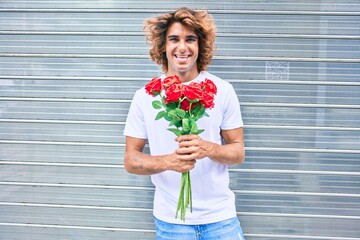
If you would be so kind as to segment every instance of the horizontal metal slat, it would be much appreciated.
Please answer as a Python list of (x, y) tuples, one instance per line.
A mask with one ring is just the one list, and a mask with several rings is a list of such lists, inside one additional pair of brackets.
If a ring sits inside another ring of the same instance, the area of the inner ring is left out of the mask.
[[(296, 34), (281, 34), (269, 33), (265, 34), (253, 33), (218, 33), (217, 36), (220, 37), (230, 37), (253, 38), (274, 38), (278, 39), (285, 38), (313, 39), (338, 39), (359, 40), (360, 36), (354, 35), (332, 35), (326, 34), (322, 35), (322, 34), (317, 35), (303, 34), (300, 33)], [(29, 35), (33, 36), (38, 35), (49, 35), (49, 36), (53, 35), (57, 36), (58, 35), (64, 35), (75, 36), (73, 35), (82, 36), (88, 36), (86, 35), (95, 36), (144, 36), (144, 32), (138, 32), (110, 31), (81, 31), (77, 32), (71, 31), (5, 31), (0, 31), (0, 35)]]
[[(161, 9), (131, 8), (117, 8), (97, 9), (93, 9), (89, 8), (85, 9), (69, 8), (0, 8), (0, 12), (23, 12), (46, 13), (130, 13), (161, 13), (169, 11), (171, 9)], [(217, 13), (226, 14), (240, 14), (263, 15), (304, 15), (327, 16), (360, 16), (360, 12), (356, 11), (303, 11), (293, 10), (289, 11), (283, 10), (284, 11), (270, 10), (244, 10), (228, 9), (224, 10), (220, 9), (212, 9), (208, 11), (213, 14), (219, 14)]]
[(360, 240), (360, 238), (346, 237), (341, 237), (322, 236), (318, 236), (310, 235), (312, 236), (304, 235), (297, 235), (277, 234), (254, 234), (250, 233), (245, 236), (252, 237), (262, 239), (270, 240), (285, 239), (293, 239), (300, 240), (304, 239), (319, 240)]
[[(359, 134), (353, 131), (337, 131), (322, 129), (296, 129), (276, 128), (275, 133), (273, 128), (245, 128), (245, 134), (247, 137), (244, 144), (248, 147), (283, 148), (294, 148), (314, 150), (319, 149), (330, 149), (336, 151), (356, 150), (360, 148), (360, 139)], [(20, 141), (24, 140), (29, 141), (58, 142), (72, 142), (95, 143), (125, 143), (125, 136), (123, 136), (123, 131), (124, 125), (119, 125), (115, 128), (111, 125), (97, 125), (95, 128), (94, 125), (79, 124), (65, 124), (67, 125), (52, 123), (20, 123), (4, 122), (0, 127), (0, 139)], [(316, 137), (316, 143), (313, 142)], [(26, 134), (24, 137), (24, 131)]]
[[(219, 35), (215, 43), (217, 48), (216, 52), (216, 56), (220, 57), (225, 56), (278, 57), (291, 57), (317, 58), (323, 56), (330, 59), (356, 59), (360, 57), (360, 47), (358, 41), (350, 39), (327, 39), (327, 40), (316, 38), (312, 39), (296, 38), (261, 38), (254, 35), (253, 37), (225, 36)], [(116, 36), (92, 36), (91, 38), (80, 35), (59, 36), (43, 35), (15, 35), (2, 35), (2, 40), (0, 40), (0, 52), (4, 54), (79, 54), (120, 55), (141, 55), (148, 52), (149, 46), (146, 44), (144, 35), (134, 36), (130, 35)], [(318, 48), (322, 45), (326, 45), (326, 48)]]
[[(266, 125), (252, 125), (248, 124), (243, 127), (249, 129), (277, 129), (300, 130), (318, 130), (341, 131), (360, 131), (360, 128), (356, 127), (348, 127), (336, 126), (332, 127), (322, 126), (303, 126), (295, 125), (297, 126), (287, 125), (270, 125), (272, 126)], [(106, 121), (76, 121), (60, 120), (46, 119), (42, 120), (36, 119), (0, 119), (0, 122), (21, 123), (39, 123), (62, 124), (80, 124), (103, 125), (124, 125), (126, 122)]]
[[(67, 31), (71, 31), (75, 32), (82, 31), (89, 32), (89, 29), (96, 32), (103, 31), (112, 31), (116, 32), (121, 31), (127, 32), (132, 31), (138, 32), (142, 30), (143, 20), (154, 15), (149, 12), (141, 12), (137, 13), (131, 12), (116, 13), (108, 12), (89, 12), (84, 15), (81, 11), (77, 10), (73, 12), (35, 12), (5, 12), (0, 19), (0, 27), (0, 31), (8, 31), (12, 30), (17, 31), (21, 30), (26, 31), (58, 31), (62, 32)], [(230, 13), (213, 13), (217, 25), (221, 27), (218, 32), (228, 33), (239, 32), (237, 33), (267, 34), (275, 32), (281, 34), (324, 35), (324, 32), (318, 27), (320, 23), (326, 24), (326, 34), (331, 35), (353, 35), (358, 30), (359, 12), (345, 16), (339, 15), (328, 15), (320, 16), (315, 14), (311, 15), (297, 15), (286, 15), (287, 21), (283, 21), (284, 15), (270, 13), (259, 15), (250, 13), (246, 14)], [(132, 19), (131, 23), (128, 19)], [(287, 13), (286, 11), (281, 13)]]
[[(253, 173), (266, 173), (289, 174), (303, 174), (308, 175), (306, 174), (313, 175), (341, 175), (356, 176), (360, 176), (360, 172), (352, 172), (330, 171), (324, 171), (326, 170), (321, 171), (299, 170), (294, 170), (286, 169), (288, 170), (268, 169), (249, 169), (235, 168), (231, 168), (228, 172), (237, 172), (242, 173), (240, 172)], [(75, 163), (68, 163), (46, 162), (28, 162), (8, 161), (0, 160), (0, 164), (7, 165), (18, 165), (41, 166), (65, 167), (71, 167), (75, 168), (79, 167), (96, 168), (119, 168), (123, 169), (124, 167), (122, 163), (117, 165), (113, 164), (97, 164)]]
[[(124, 145), (106, 146), (104, 144), (92, 145), (71, 144), (43, 143), (25, 142), (18, 143), (4, 141), (0, 153), (1, 161), (14, 162), (36, 162), (45, 163), (86, 164), (115, 165), (123, 163)], [(318, 149), (311, 151), (308, 149), (285, 149), (271, 150), (270, 148), (250, 147), (246, 147), (246, 158), (245, 163), (241, 165), (241, 169), (264, 169), (321, 171), (360, 172), (360, 167), (358, 164), (359, 152), (354, 152), (350, 150), (336, 152), (322, 149)], [(302, 164), (304, 161), (308, 161), (306, 165)], [(144, 150), (149, 153), (147, 146)], [(235, 169), (240, 167), (235, 165)]]
[[(294, 61), (295, 62), (321, 62), (350, 63), (360, 63), (360, 59), (340, 58), (303, 58), (293, 57), (289, 58), (283, 57), (253, 57), (231, 56), (214, 56), (213, 60), (227, 60), (250, 61), (271, 61), (290, 62)], [(30, 57), (34, 58), (38, 57), (43, 58), (111, 58), (132, 59), (149, 59), (148, 55), (127, 55), (93, 54), (34, 54), (36, 53), (30, 54), (11, 54), (1, 53), (0, 57), (20, 57), (25, 58)]]
[(168, 9), (172, 9), (184, 6), (188, 6), (194, 8), (224, 11), (238, 10), (279, 11), (279, 10), (286, 11), (331, 11), (343, 11), (350, 12), (358, 10), (359, 3), (355, 0), (351, 0), (336, 2), (329, 0), (322, 1), (321, 4), (315, 1), (302, 0), (295, 2), (290, 0), (274, 1), (259, 0), (253, 1), (249, 0), (237, 1), (215, 2), (200, 2), (175, 0), (170, 2), (162, 0), (158, 0), (150, 2), (146, 1), (108, 1), (104, 2), (80, 0), (75, 0), (71, 1), (67, 0), (53, 0), (50, 5), (47, 1), (39, 0), (35, 0), (30, 2), (21, 0), (3, 0), (3, 8), (15, 9), (18, 8), (26, 9), (33, 8), (39, 8), (44, 9), (48, 8), (52, 9), (63, 8), (69, 8), (92, 9), (122, 9), (144, 11), (145, 8), (154, 11), (163, 11)]
[[(5, 58), (0, 58), (1, 70), (0, 68), (0, 75), (4, 76), (9, 75), (28, 76), (34, 75), (72, 77), (97, 77), (101, 78), (106, 77), (119, 77), (123, 78), (131, 76), (148, 80), (161, 74), (159, 68), (148, 59), (135, 59), (91, 58), (78, 59), (68, 58)], [(285, 72), (281, 75), (272, 74), (266, 71), (266, 64), (279, 63), (275, 61), (252, 61), (230, 60), (222, 60), (214, 59), (212, 63), (209, 67), (210, 72), (224, 79), (234, 79), (234, 76), (239, 76), (241, 79), (268, 80), (272, 81), (276, 79), (285, 80), (319, 81), (320, 80), (332, 82), (359, 82), (360, 69), (357, 63), (340, 63), (330, 62), (326, 63), (316, 62), (279, 62), (285, 65), (289, 64), (289, 69), (285, 67), (281, 69)]]
[(123, 229), (124, 231), (120, 230), (123, 228), (115, 228), (113, 232), (111, 228), (98, 228), (94, 226), (83, 227), (79, 226), (55, 225), (44, 224), (18, 223), (0, 223), (2, 231), (2, 236), (5, 238), (13, 238), (15, 232), (18, 239), (36, 240), (46, 238), (48, 239), (65, 240), (76, 237), (77, 238), (90, 238), (101, 239), (99, 238), (113, 239), (120, 238), (130, 240), (138, 240), (139, 238), (144, 239), (151, 238), (149, 239), (155, 238), (155, 234), (154, 230), (145, 230)]
[[(233, 190), (239, 189), (264, 190), (266, 189), (276, 191), (284, 190), (289, 191), (306, 191), (339, 193), (346, 194), (353, 193), (360, 194), (360, 189), (357, 183), (360, 178), (358, 175), (345, 174), (341, 175), (333, 174), (318, 174), (314, 171), (310, 174), (305, 175), (300, 171), (287, 171), (269, 170), (255, 171), (230, 171), (230, 176), (232, 180), (230, 185)], [(74, 184), (109, 185), (121, 185), (148, 186), (152, 185), (146, 177), (134, 176), (127, 174), (123, 168), (94, 168), (76, 167), (56, 166), (26, 165), (2, 164), (1, 173), (3, 181), (14, 182), (34, 182)], [(309, 186), (307, 184), (310, 179), (318, 184)], [(28, 173), (20, 175), (14, 173), (19, 172), (21, 168), (21, 173)]]
[[(74, 205), (60, 204), (62, 205), (53, 204), (49, 204), (27, 203), (22, 203), (4, 202), (0, 202), (0, 206), (10, 206), (33, 207), (57, 208), (72, 209), (78, 209), (101, 210), (121, 211), (144, 212), (152, 212), (152, 209), (136, 208), (126, 208), (116, 207), (94, 206)], [(341, 219), (354, 220), (360, 220), (360, 217), (356, 216), (349, 216), (327, 215), (323, 215), (301, 214), (297, 214), (275, 213), (265, 213), (243, 212), (238, 212), (239, 215), (244, 216), (256, 216), (279, 217), (303, 218), (305, 218)]]
[[(20, 98), (14, 97), (0, 97), (0, 100), (5, 101), (22, 101), (45, 102), (72, 102), (105, 103), (128, 103), (132, 100), (127, 100), (105, 99), (89, 99), (67, 98), (35, 98), (18, 97)], [(312, 108), (330, 108), (353, 109), (359, 109), (360, 105), (356, 105), (350, 104), (346, 105), (334, 104), (313, 104), (291, 103), (280, 103), (258, 102), (239, 102), (243, 106), (257, 106), (280, 107), (289, 107)]]
[[(317, 153), (337, 153), (360, 154), (360, 150), (335, 149), (322, 149), (318, 148), (314, 149), (302, 148), (303, 149), (297, 148), (285, 148), (265, 147), (246, 147), (244, 148), (253, 151), (269, 151), (290, 152), (294, 152)], [(95, 143), (87, 142), (66, 142), (44, 141), (33, 141), (7, 140), (0, 140), (0, 143), (9, 144), (29, 144), (52, 145), (58, 145), (81, 146), (95, 146), (120, 147), (124, 147), (125, 145), (124, 144), (112, 143), (105, 143), (93, 142)]]
[[(139, 82), (138, 87), (145, 85), (143, 83), (148, 81), (151, 79), (146, 79), (139, 77), (97, 77), (75, 76), (42, 76), (10, 75), (4, 76), (0, 76), (0, 79), (4, 79), (5, 81), (10, 80), (33, 81), (33, 80), (40, 81), (76, 81), (121, 81)], [(283, 85), (281, 84), (290, 85), (317, 85), (321, 86), (325, 85), (334, 86), (360, 86), (360, 82), (342, 82), (344, 81), (310, 80), (275, 80), (267, 79), (269, 80), (251, 79), (244, 79), (239, 78), (235, 79), (223, 79), (226, 81), (233, 83), (243, 83), (264, 84), (268, 84)], [(11, 85), (10, 82), (2, 85)], [(134, 92), (136, 89), (134, 87)]]
[(46, 141), (30, 141), (8, 140), (0, 140), (0, 143), (11, 144), (32, 144), (51, 145), (61, 145), (80, 146), (95, 146), (114, 147), (122, 147), (126, 146), (124, 144), (112, 143), (102, 143), (78, 142), (67, 142), (69, 141), (64, 142)]
[[(18, 210), (22, 210), (21, 215), (19, 215), (19, 220), (27, 215), (32, 214), (34, 223), (30, 224), (29, 226), (33, 225), (35, 227), (45, 226), (47, 227), (58, 226), (58, 228), (86, 229), (93, 228), (82, 224), (78, 221), (85, 222), (92, 218), (87, 220), (84, 218), (89, 217), (87, 213), (80, 209), (78, 210), (76, 214), (71, 214), (73, 218), (77, 218), (78, 224), (71, 224), (71, 219), (67, 218), (63, 218), (63, 221), (66, 221), (66, 226), (64, 223), (60, 224), (56, 224), (57, 219), (53, 218), (49, 223), (44, 223), (38, 220), (44, 214), (54, 215), (54, 213), (61, 214), (67, 213), (69, 209), (61, 209), (43, 208), (44, 213), (36, 211), (37, 207), (23, 207)], [(276, 235), (283, 231), (279, 227), (284, 219), (280, 216), (254, 216), (240, 215), (240, 218), (243, 225), (247, 227), (249, 234), (253, 231), (255, 227), (262, 227), (262, 222), (265, 224), (269, 224), (268, 227), (260, 228), (262, 229), (258, 234), (266, 234), (271, 228), (276, 230), (272, 234)], [(307, 219), (297, 218), (289, 218), (291, 221), (290, 225), (296, 225), (300, 226), (306, 223), (304, 221), (311, 223), (311, 227), (309, 228), (310, 234), (318, 227), (323, 225), (325, 226), (330, 226), (336, 223), (337, 219), (321, 219), (317, 220), (312, 218)], [(347, 225), (341, 230), (336, 231), (336, 235), (351, 237), (356, 237), (351, 229), (357, 222), (353, 220), (347, 220)], [(117, 229), (120, 227), (109, 226), (105, 226), (102, 223), (101, 226), (94, 227), (94, 229), (103, 231), (106, 230)], [(298, 236), (304, 235), (303, 230), (299, 229), (296, 231), (291, 233), (283, 234), (289, 236)], [(329, 229), (326, 227), (321, 230), (316, 236), (325, 236), (329, 235)], [(152, 213), (140, 214), (140, 211), (137, 215), (142, 217), (142, 219), (150, 219)], [(248, 222), (255, 222), (259, 223), (259, 226), (248, 227)], [(13, 207), (9, 206), (6, 210), (7, 213), (13, 210)], [(12, 212), (7, 216), (14, 216), (18, 211)], [(138, 228), (124, 227), (124, 229), (140, 229)], [(22, 225), (27, 223), (18, 222), (14, 224)], [(263, 222), (258, 220), (263, 217)], [(112, 219), (117, 216), (111, 216)], [(8, 224), (7, 222), (3, 222), (3, 224)], [(102, 213), (104, 216), (106, 213)], [(116, 212), (112, 213), (115, 215)]]
[[(135, 216), (133, 209), (126, 210), (122, 210), (121, 213), (117, 213), (110, 210), (100, 209), (102, 210), (97, 210), (98, 214), (96, 218), (93, 218), (91, 212), (87, 209), (77, 209), (75, 212), (73, 209), (30, 206), (4, 206), (0, 205), (0, 209), (7, 215), (3, 217), (2, 223), (12, 222), (14, 223), (27, 224), (26, 219), (30, 219), (34, 222), (31, 224), (50, 225), (56, 225), (60, 228), (65, 227), (63, 228), (83, 229), (104, 230), (117, 229), (117, 231), (135, 231), (142, 231), (144, 230), (153, 231), (152, 214), (145, 209), (142, 211), (137, 211)], [(137, 217), (141, 216), (141, 222)], [(18, 210), (23, 210), (22, 214)], [(43, 213), (38, 209), (42, 209)], [(140, 227), (137, 223), (141, 223)], [(45, 214), (49, 214), (46, 217)]]
[[(0, 185), (19, 186), (23, 186), (46, 187), (53, 187), (78, 188), (113, 189), (127, 189), (136, 190), (143, 191), (141, 190), (148, 191), (155, 191), (154, 187), (138, 186), (129, 186), (107, 185), (100, 185), (82, 184), (78, 184), (70, 183), (72, 184), (60, 183), (53, 183), (31, 182), (16, 182), (12, 181), (10, 182), (0, 181)], [(284, 191), (262, 190), (242, 190), (234, 189), (233, 191), (238, 194), (242, 194), (265, 195), (277, 195), (282, 196), (286, 195), (293, 196), (303, 196), (326, 197), (335, 197), (356, 198), (360, 198), (360, 194), (350, 193), (344, 193), (322, 192), (317, 192), (295, 191)]]

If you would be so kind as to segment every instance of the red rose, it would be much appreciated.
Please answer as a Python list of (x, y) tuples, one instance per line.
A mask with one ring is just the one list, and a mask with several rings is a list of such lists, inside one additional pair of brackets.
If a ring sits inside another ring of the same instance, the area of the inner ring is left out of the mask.
[(194, 100), (196, 99), (201, 100), (203, 95), (203, 90), (202, 92), (201, 85), (198, 83), (194, 82), (187, 85), (184, 88), (184, 95), (190, 100)]
[(181, 109), (185, 111), (188, 111), (189, 110), (190, 104), (188, 100), (184, 99), (181, 103)]
[(166, 97), (165, 101), (168, 102), (176, 102), (182, 97), (183, 89), (184, 85), (180, 83), (181, 84), (177, 83), (178, 84), (174, 84), (168, 87), (165, 92)]
[[(185, 111), (188, 111), (190, 108), (190, 102), (186, 99), (184, 99), (181, 103), (181, 104), (180, 108)], [(199, 105), (199, 102), (196, 102), (191, 105), (191, 109), (192, 109), (198, 105)]]
[(215, 84), (209, 79), (205, 79), (205, 81), (203, 81), (199, 84), (201, 84), (201, 87), (204, 91), (215, 94), (217, 93), (217, 88)]
[(149, 82), (147, 83), (145, 87), (146, 93), (150, 94), (148, 95), (156, 96), (160, 93), (162, 89), (162, 85), (161, 80), (160, 78), (154, 78)]
[(204, 92), (202, 101), (201, 102), (204, 106), (206, 108), (213, 108), (214, 106), (214, 97), (213, 93), (209, 92)]
[(172, 85), (175, 84), (180, 84), (181, 82), (179, 78), (177, 77), (179, 76), (173, 75), (175, 76), (170, 76), (165, 78), (163, 81), (163, 87), (166, 89)]

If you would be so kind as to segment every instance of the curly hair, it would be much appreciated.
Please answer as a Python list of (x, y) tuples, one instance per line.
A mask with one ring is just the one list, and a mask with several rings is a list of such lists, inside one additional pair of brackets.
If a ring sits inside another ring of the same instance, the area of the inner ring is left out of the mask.
[(144, 29), (146, 36), (146, 42), (152, 47), (149, 51), (151, 60), (162, 66), (162, 70), (167, 73), (168, 69), (168, 61), (166, 55), (166, 33), (171, 24), (177, 22), (194, 31), (198, 37), (199, 51), (197, 62), (197, 67), (198, 71), (204, 71), (210, 63), (215, 51), (214, 47), (214, 43), (216, 35), (216, 28), (213, 20), (210, 14), (206, 11), (198, 11), (183, 7), (185, 8), (180, 8), (174, 11), (162, 14), (154, 18), (147, 19), (144, 24)]

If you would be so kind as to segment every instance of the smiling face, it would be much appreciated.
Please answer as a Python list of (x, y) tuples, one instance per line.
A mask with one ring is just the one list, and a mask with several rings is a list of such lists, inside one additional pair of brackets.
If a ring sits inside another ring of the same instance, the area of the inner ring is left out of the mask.
[(199, 73), (197, 66), (197, 61), (199, 50), (198, 38), (194, 31), (181, 24), (181, 23), (176, 22), (171, 24), (167, 31), (166, 36), (166, 54), (168, 62), (168, 70), (167, 75), (178, 75), (182, 81), (189, 81), (197, 77)]

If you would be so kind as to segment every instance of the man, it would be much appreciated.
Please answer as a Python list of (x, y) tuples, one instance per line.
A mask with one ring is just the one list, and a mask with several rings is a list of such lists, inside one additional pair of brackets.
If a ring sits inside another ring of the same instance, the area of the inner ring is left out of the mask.
[[(237, 96), (232, 86), (227, 82), (207, 72), (207, 67), (210, 63), (214, 52), (215, 28), (212, 18), (206, 11), (196, 11), (186, 8), (180, 8), (175, 11), (159, 15), (158, 17), (146, 20), (144, 28), (151, 46), (150, 55), (151, 59), (162, 66), (164, 73), (160, 79), (175, 75), (179, 77), (183, 84), (203, 81), (207, 78), (213, 81), (217, 88), (214, 107), (207, 111), (209, 117), (204, 117), (198, 120), (198, 128), (206, 130), (198, 135), (186, 135), (175, 138), (174, 134), (167, 130), (169, 123), (165, 119), (155, 120), (157, 110), (153, 109), (151, 104), (154, 98), (145, 92), (144, 88), (137, 91), (134, 96), (129, 112), (124, 132), (126, 139), (126, 147), (124, 159), (125, 169), (130, 173), (142, 175), (151, 175), (151, 180), (155, 186), (154, 207), (154, 216), (156, 227), (156, 239), (178, 239), (185, 240), (202, 239), (207, 240), (218, 239), (225, 240), (244, 239), (242, 231), (236, 214), (234, 194), (229, 188), (229, 181), (228, 164), (240, 164), (244, 161), (243, 124)], [(175, 218), (181, 174), (190, 170), (192, 186), (192, 212), (187, 212), (185, 222)], [(142, 152), (147, 141), (150, 149), (150, 155)]]

